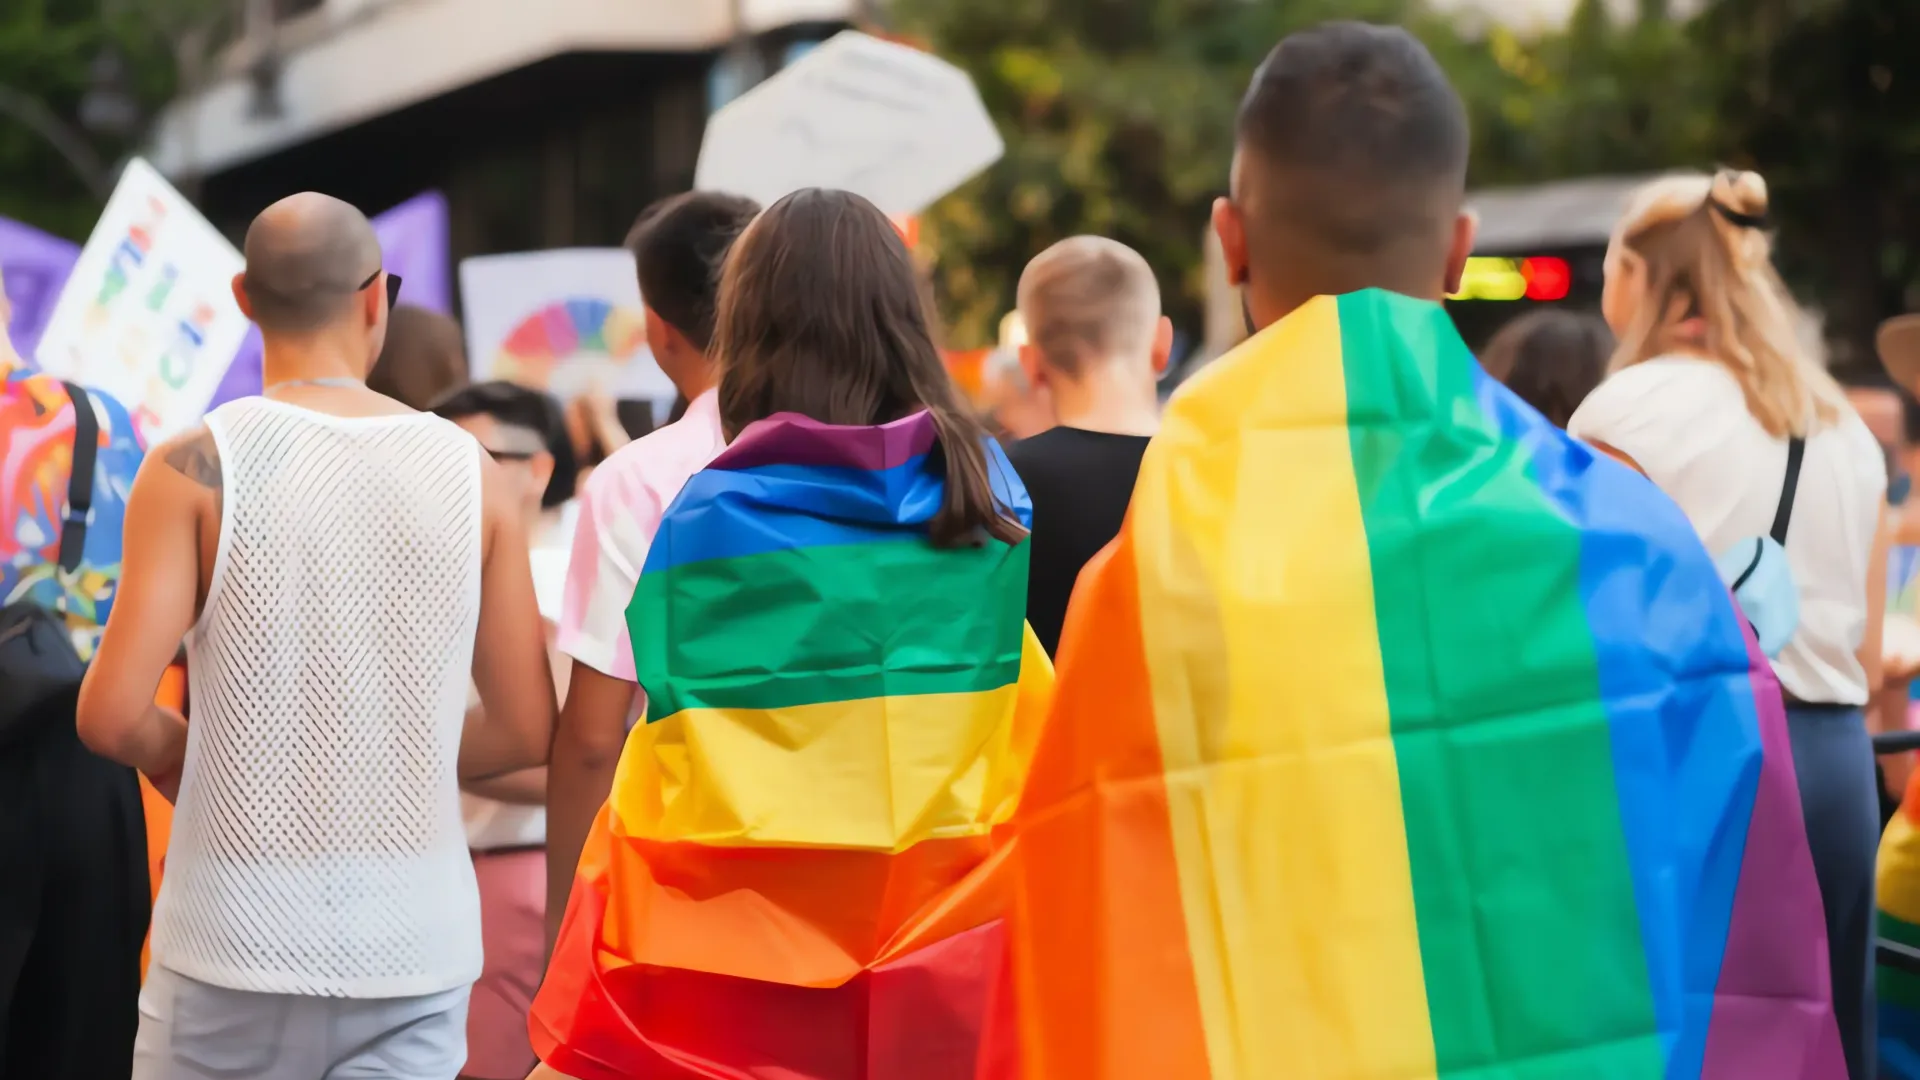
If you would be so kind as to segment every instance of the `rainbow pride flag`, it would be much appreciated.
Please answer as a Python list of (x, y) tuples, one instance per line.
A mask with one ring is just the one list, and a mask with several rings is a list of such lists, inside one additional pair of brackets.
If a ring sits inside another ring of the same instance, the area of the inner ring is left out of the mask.
[[(1877, 937), (1920, 956), (1920, 772), (1909, 783), (1900, 808), (1883, 835), (1877, 861)], [(1877, 966), (1878, 1014), (1878, 1051), (1880, 1076), (1886, 1080), (1920, 1080), (1920, 973), (1882, 960)]]
[(1778, 689), (1687, 520), (1644, 479), (1569, 440), (1483, 375), (1440, 306), (1374, 291), (1316, 300), (1206, 369), (1177, 396), (1145, 460), (1122, 536), (1082, 574), (1064, 637), (1056, 699), (1009, 836), (1019, 1037), (1027, 1077), (1543, 1080), (1576, 1077), (1838, 1080), (1845, 1075), (1831, 1011), (1820, 903), (1804, 833)]
[[(936, 550), (925, 533), (946, 492), (931, 419), (923, 413), (877, 428), (828, 427), (788, 413), (751, 426), (681, 493), (665, 515), (627, 613), (639, 682), (648, 695), (647, 722), (630, 733), (612, 790), (582, 857), (556, 952), (531, 1017), (534, 1046), (545, 1064), (578, 1079), (777, 1076), (789, 1080), (973, 1080), (994, 1070), (987, 1030), (1007, 1031), (1008, 984), (1006, 923), (992, 903), (960, 902), (992, 854), (992, 827), (1010, 819), (1050, 695), (1052, 667), (1024, 623), (1029, 544)], [(997, 494), (1025, 522), (1031, 508), (1003, 453), (993, 447)]]

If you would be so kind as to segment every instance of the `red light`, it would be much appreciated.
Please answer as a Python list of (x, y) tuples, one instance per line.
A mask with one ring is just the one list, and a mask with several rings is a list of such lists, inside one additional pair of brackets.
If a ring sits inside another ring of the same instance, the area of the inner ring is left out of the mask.
[(1535, 257), (1522, 260), (1520, 268), (1522, 276), (1526, 283), (1526, 299), (1537, 301), (1557, 301), (1565, 299), (1570, 294), (1571, 280), (1571, 270), (1566, 260), (1555, 257)]

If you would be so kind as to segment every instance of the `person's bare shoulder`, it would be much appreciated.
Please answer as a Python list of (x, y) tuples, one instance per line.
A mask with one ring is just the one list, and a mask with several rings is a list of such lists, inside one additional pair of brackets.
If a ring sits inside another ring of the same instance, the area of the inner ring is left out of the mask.
[(224, 488), (223, 470), (217, 443), (206, 423), (201, 423), (193, 428), (165, 440), (149, 453), (148, 460), (158, 460), (174, 473), (184, 478), (211, 497), (212, 505), (216, 512), (221, 508)]

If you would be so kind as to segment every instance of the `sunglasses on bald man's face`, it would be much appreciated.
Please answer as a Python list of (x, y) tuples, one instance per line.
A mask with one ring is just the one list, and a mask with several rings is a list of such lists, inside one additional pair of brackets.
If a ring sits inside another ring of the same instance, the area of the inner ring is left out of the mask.
[[(400, 275), (389, 272), (387, 274), (386, 295), (389, 311), (395, 306), (401, 289), (402, 279)], [(380, 278), (383, 268), (378, 268), (357, 288), (356, 292), (365, 290), (373, 285)]]

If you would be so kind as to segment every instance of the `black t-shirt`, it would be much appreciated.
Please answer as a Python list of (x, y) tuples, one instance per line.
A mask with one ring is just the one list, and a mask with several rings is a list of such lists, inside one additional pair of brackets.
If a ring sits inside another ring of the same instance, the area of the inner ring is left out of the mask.
[(1056, 652), (1068, 603), (1078, 574), (1087, 561), (1116, 536), (1122, 524), (1149, 437), (1111, 434), (1059, 426), (1009, 447), (1007, 455), (1030, 494), (1034, 506), (1027, 619), (1050, 656)]

